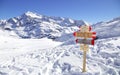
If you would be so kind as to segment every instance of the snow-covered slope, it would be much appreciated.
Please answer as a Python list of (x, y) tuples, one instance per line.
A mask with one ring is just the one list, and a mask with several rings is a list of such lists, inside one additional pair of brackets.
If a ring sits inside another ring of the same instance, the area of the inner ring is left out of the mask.
[(74, 39), (72, 39), (68, 41), (63, 44), (57, 42), (53, 42), (49, 40), (51, 39), (42, 38), (44, 39), (24, 39), (4, 38), (0, 38), (1, 39), (0, 42), (0, 75), (120, 75), (120, 44), (119, 46), (120, 41), (120, 37), (116, 37), (116, 38), (103, 39), (97, 40), (95, 45), (94, 47), (90, 46), (90, 50), (87, 53), (87, 72), (83, 73), (82, 72), (83, 50), (80, 50), (79, 45), (76, 45), (74, 41)]
[(0, 30), (0, 38), (8, 37), (13, 38), (19, 38), (19, 37), (15, 32), (11, 31)]
[(100, 22), (96, 24), (93, 25), (92, 28), (93, 26), (93, 31), (96, 31), (97, 32), (97, 36), (100, 38), (106, 38), (113, 37), (120, 36), (120, 17), (119, 17), (117, 18), (116, 18), (107, 22)]

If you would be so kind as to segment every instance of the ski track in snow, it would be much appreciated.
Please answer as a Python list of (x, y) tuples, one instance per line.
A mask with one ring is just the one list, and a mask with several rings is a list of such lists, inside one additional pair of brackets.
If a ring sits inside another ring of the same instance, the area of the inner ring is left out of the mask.
[[(105, 40), (105, 39), (96, 41), (96, 45), (94, 47), (90, 46), (90, 50), (87, 53), (87, 71), (86, 73), (82, 73), (82, 66), (83, 54), (82, 50), (79, 50), (79, 45), (74, 44), (72, 45), (57, 46), (57, 47), (46, 49), (40, 49), (29, 52), (25, 54), (17, 55), (19, 56), (9, 57), (8, 61), (1, 64), (0, 65), (0, 75), (120, 75), (120, 45), (118, 44), (113, 44), (113, 42), (119, 43), (120, 40), (117, 38), (113, 39), (109, 39)], [(113, 41), (110, 41), (111, 40)]]

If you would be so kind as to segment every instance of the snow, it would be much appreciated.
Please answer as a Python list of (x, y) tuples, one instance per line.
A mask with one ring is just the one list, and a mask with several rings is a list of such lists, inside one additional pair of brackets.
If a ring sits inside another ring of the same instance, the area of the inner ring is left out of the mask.
[(19, 37), (24, 38), (37, 38), (37, 39), (45, 37), (52, 39), (56, 39), (60, 37), (61, 39), (61, 36), (66, 34), (66, 35), (70, 33), (72, 33), (78, 30), (78, 27), (76, 26), (80, 26), (85, 24), (85, 22), (81, 20), (74, 20), (69, 18), (57, 17), (47, 16), (43, 15), (39, 15), (39, 14), (28, 11), (29, 12), (27, 12), (22, 15), (18, 17), (11, 18), (7, 20), (4, 22), (0, 20), (0, 28), (2, 28), (4, 30), (9, 30), (15, 32)]
[[(75, 37), (71, 34), (75, 31), (80, 30), (77, 26), (85, 24), (85, 22), (83, 21), (79, 21), (66, 18), (56, 17), (43, 17), (40, 19), (37, 14), (31, 12), (27, 12), (26, 15), (28, 15), (21, 18), (15, 18), (10, 19), (8, 23), (1, 23), (1, 25), (6, 25), (0, 27), (0, 75), (120, 75), (120, 32), (119, 34), (120, 23), (119, 18), (113, 19), (112, 21), (106, 22), (102, 22), (92, 26), (93, 27), (93, 31), (96, 31), (99, 38), (101, 38), (102, 39), (95, 40), (95, 45), (93, 46), (89, 46), (90, 49), (88, 50), (87, 55), (87, 64), (86, 69), (87, 69), (85, 73), (82, 72), (83, 62), (83, 52), (84, 51), (80, 50), (80, 45), (75, 43)], [(28, 36), (33, 36), (29, 39), (23, 39), (19, 37), (22, 36), (20, 37)], [(38, 35), (43, 38), (36, 39), (32, 39), (33, 37), (38, 38), (38, 36), (36, 35)], [(4, 30), (4, 27), (10, 28), (12, 30)], [(12, 29), (12, 25), (16, 25), (15, 24), (18, 26)], [(114, 33), (111, 33), (113, 29)], [(57, 37), (58, 38), (54, 38), (54, 40), (53, 37)], [(12, 22), (12, 19), (13, 19), (14, 22)], [(52, 40), (51, 38), (50, 38), (48, 37), (52, 37)], [(76, 25), (73, 24), (76, 23)], [(30, 16), (32, 17), (27, 17)], [(14, 23), (17, 22), (19, 23)], [(32, 34), (35, 33), (34, 35)], [(45, 37), (42, 36), (44, 35)], [(62, 42), (57, 42), (60, 41)]]
[(29, 11), (26, 13), (26, 15), (31, 17), (34, 18), (40, 18), (41, 20), (42, 16), (39, 15), (38, 17), (38, 15), (33, 13)]
[(1, 41), (0, 42), (1, 42), (0, 45), (0, 54), (5, 55), (9, 56), (8, 55), (8, 54), (11, 55), (25, 53), (33, 50), (42, 49), (53, 47), (54, 47), (62, 43), (59, 42), (55, 42), (50, 39), (45, 38), (41, 39), (17, 39), (5, 37), (0, 37)]
[(74, 23), (74, 20), (70, 19), (68, 20), (72, 23)]
[(83, 53), (83, 51), (79, 49), (79, 44), (70, 44), (62, 45), (61, 46), (62, 42), (56, 42), (46, 38), (40, 39), (20, 39), (7, 37), (3, 36), (5, 37), (0, 37), (1, 40), (2, 38), (0, 45), (0, 74), (3, 75), (119, 75), (120, 73), (120, 49), (120, 45), (116, 43), (120, 43), (120, 37), (111, 38), (107, 39), (103, 39), (97, 40), (95, 46), (90, 46), (90, 50), (87, 53), (87, 72), (83, 73), (82, 72)]
[[(120, 36), (120, 18), (116, 18), (107, 22), (102, 22), (92, 25), (93, 31), (95, 31), (97, 34), (98, 38), (102, 38), (100, 39), (104, 38), (115, 37)], [(109, 33), (108, 34), (108, 32), (109, 32)]]
[(15, 32), (11, 31), (0, 30), (0, 37), (3, 41), (3, 39), (8, 37), (11, 38), (19, 38), (17, 34)]

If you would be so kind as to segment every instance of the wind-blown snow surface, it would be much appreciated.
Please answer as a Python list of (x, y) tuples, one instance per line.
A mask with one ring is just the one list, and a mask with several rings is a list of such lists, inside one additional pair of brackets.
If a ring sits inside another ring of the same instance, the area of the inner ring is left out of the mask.
[(0, 39), (0, 75), (120, 75), (120, 37), (118, 37), (106, 39), (97, 40), (95, 46), (90, 46), (90, 50), (87, 53), (87, 72), (83, 73), (82, 74), (82, 69), (83, 53), (81, 49), (80, 51), (79, 45), (77, 45), (75, 44), (73, 39), (68, 40), (68, 41), (63, 43), (63, 44), (59, 42), (54, 42), (51, 40), (46, 38), (40, 39), (17, 39), (5, 37), (0, 37), (1, 41)]

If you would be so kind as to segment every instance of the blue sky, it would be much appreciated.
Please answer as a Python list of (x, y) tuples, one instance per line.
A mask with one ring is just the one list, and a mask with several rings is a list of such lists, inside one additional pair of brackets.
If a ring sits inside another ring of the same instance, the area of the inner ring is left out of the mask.
[(78, 20), (82, 20), (81, 19), (89, 22), (90, 23), (95, 23), (101, 21), (107, 21), (113, 18), (118, 17), (120, 16), (120, 0), (0, 0), (0, 19), (10, 19), (8, 18), (19, 16), (24, 13), (28, 11), (35, 12), (39, 14), (41, 14), (49, 16), (57, 16), (70, 18)]

